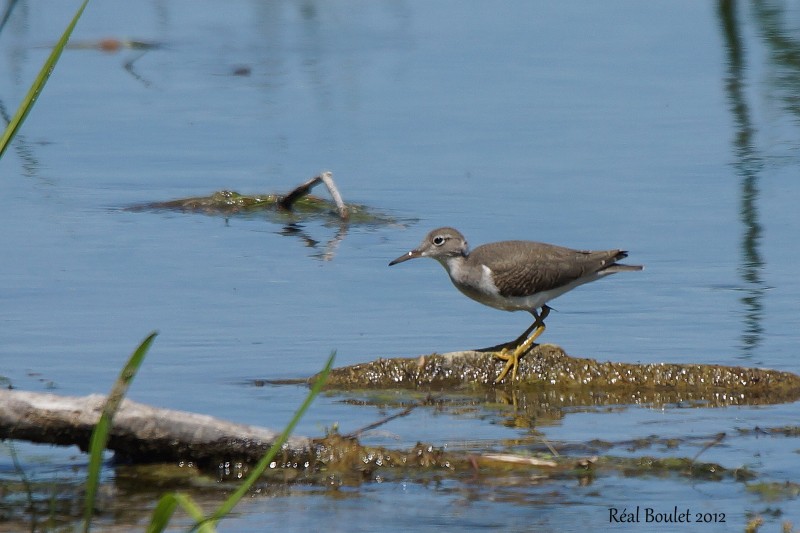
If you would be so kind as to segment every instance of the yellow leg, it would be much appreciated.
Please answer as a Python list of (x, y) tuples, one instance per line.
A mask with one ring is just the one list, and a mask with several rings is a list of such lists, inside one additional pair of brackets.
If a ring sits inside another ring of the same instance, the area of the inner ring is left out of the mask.
[(533, 333), (523, 342), (514, 349), (513, 353), (508, 354), (506, 348), (494, 355), (496, 357), (507, 362), (504, 368), (496, 379), (495, 383), (501, 382), (507, 374), (509, 370), (512, 370), (512, 381), (516, 381), (516, 373), (519, 362), (519, 358), (527, 352), (532, 346), (535, 340), (544, 332), (545, 328), (544, 320), (549, 314), (550, 308), (545, 305), (542, 309), (541, 315), (532, 310), (535, 320), (531, 327), (526, 330), (525, 335), (533, 329)]

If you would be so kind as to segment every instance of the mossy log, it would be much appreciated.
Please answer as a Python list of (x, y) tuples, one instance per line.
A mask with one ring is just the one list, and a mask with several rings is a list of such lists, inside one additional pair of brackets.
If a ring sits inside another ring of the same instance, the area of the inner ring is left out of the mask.
[[(358, 483), (372, 479), (379, 469), (384, 480), (390, 475), (405, 476), (410, 472), (437, 472), (441, 473), (478, 472), (497, 475), (529, 469), (541, 471), (543, 476), (582, 475), (596, 466), (614, 469), (632, 467), (631, 460), (563, 457), (510, 454), (449, 452), (431, 445), (419, 443), (409, 449), (397, 450), (362, 445), (356, 438), (332, 432), (322, 438), (292, 437), (284, 447), (275, 464), (265, 475), (270, 480), (291, 481), (301, 477), (310, 481), (337, 479), (344, 483)], [(261, 458), (278, 436), (277, 432), (265, 428), (233, 423), (194, 413), (156, 408), (125, 399), (115, 417), (107, 448), (116, 452), (117, 462), (126, 464), (189, 463), (215, 472), (221, 463), (234, 464), (244, 470)], [(77, 445), (86, 451), (92, 430), (106, 401), (104, 396), (69, 397), (11, 390), (0, 390), (0, 439), (16, 439), (63, 445)], [(726, 473), (720, 465), (696, 463), (689, 460), (677, 465), (664, 465), (665, 470), (679, 470), (691, 476), (705, 476), (707, 472)]]
[[(429, 355), (416, 358), (387, 359), (331, 370), (326, 386), (330, 389), (405, 389), (417, 395), (421, 392), (488, 395), (488, 402), (513, 401), (515, 419), (529, 414), (538, 421), (562, 415), (564, 405), (597, 405), (696, 401), (705, 407), (786, 402), (800, 399), (800, 377), (791, 373), (763, 369), (695, 364), (637, 364), (605, 362), (568, 356), (557, 345), (536, 345), (521, 361), (516, 383), (493, 384), (502, 364), (490, 352), (472, 351)], [(136, 463), (171, 462), (182, 461), (213, 468), (222, 462), (235, 462), (245, 465), (257, 461), (276, 440), (279, 432), (270, 429), (233, 423), (198, 414), (152, 407), (125, 399), (115, 417), (108, 446), (120, 461)], [(409, 450), (390, 450), (362, 445), (354, 436), (343, 436), (333, 433), (319, 439), (293, 437), (284, 447), (272, 474), (286, 480), (296, 476), (313, 476), (322, 471), (344, 476), (363, 476), (380, 467), (445, 470), (483, 469), (520, 460), (517, 456), (499, 458), (484, 454), (453, 454), (422, 443)], [(76, 445), (85, 450), (106, 398), (101, 395), (73, 397), (0, 389), (0, 439), (18, 439), (64, 445)], [(572, 470), (574, 457), (536, 466)]]
[[(402, 220), (390, 215), (379, 212), (365, 205), (344, 202), (330, 172), (326, 171), (306, 181), (285, 194), (278, 193), (244, 194), (228, 190), (217, 191), (208, 196), (185, 198), (139, 204), (128, 207), (127, 211), (169, 211), (192, 212), (214, 215), (228, 216), (265, 213), (278, 223), (301, 219), (318, 218), (344, 226), (357, 225), (377, 226), (388, 225), (405, 225), (413, 220)], [(320, 184), (324, 184), (329, 192), (331, 200), (326, 199), (310, 194), (311, 189)]]
[[(115, 452), (116, 463), (124, 464), (182, 463), (195, 465), (204, 470), (217, 470), (219, 464), (231, 464), (246, 469), (265, 454), (279, 436), (279, 432), (261, 427), (234, 423), (195, 413), (154, 407), (124, 399), (114, 419), (107, 448)], [(311, 479), (324, 470), (326, 476), (333, 475), (361, 480), (379, 467), (394, 470), (418, 469), (451, 470), (458, 464), (465, 466), (471, 461), (463, 455), (453, 455), (433, 446), (420, 443), (408, 450), (393, 450), (362, 445), (357, 438), (333, 432), (322, 438), (291, 437), (283, 447), (267, 477), (287, 481), (302, 475)], [(78, 397), (0, 389), (0, 438), (60, 445), (75, 445), (85, 452), (88, 448), (91, 434), (107, 399), (100, 394)], [(557, 463), (528, 460), (526, 464), (557, 467)], [(492, 456), (487, 456), (486, 462), (503, 462)]]
[[(565, 393), (602, 394), (609, 403), (630, 403), (630, 394), (675, 395), (676, 400), (704, 400), (723, 404), (780, 403), (797, 400), (800, 396), (800, 376), (787, 372), (765, 369), (701, 364), (635, 363), (602, 362), (592, 359), (568, 356), (560, 347), (549, 343), (536, 346), (521, 359), (517, 373), (516, 388), (559, 391)], [(412, 358), (379, 359), (372, 362), (334, 369), (325, 384), (328, 389), (407, 388), (441, 390), (451, 388), (462, 388), (466, 385), (491, 387), (504, 364), (489, 351), (463, 351), (441, 354), (433, 354)], [(497, 387), (511, 387), (510, 376)]]

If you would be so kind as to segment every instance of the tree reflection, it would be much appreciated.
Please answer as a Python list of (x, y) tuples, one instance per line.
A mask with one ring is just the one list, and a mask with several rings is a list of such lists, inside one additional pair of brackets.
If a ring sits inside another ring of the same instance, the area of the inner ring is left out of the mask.
[(764, 262), (759, 251), (762, 229), (759, 222), (758, 205), (759, 188), (758, 181), (763, 164), (754, 143), (754, 131), (745, 94), (746, 81), (745, 52), (737, 16), (735, 0), (719, 0), (718, 11), (724, 38), (727, 61), (726, 91), (735, 126), (735, 133), (733, 144), (735, 159), (734, 167), (741, 180), (741, 194), (740, 215), (744, 228), (741, 244), (742, 257), (739, 272), (745, 283), (743, 287), (744, 295), (740, 298), (744, 308), (744, 325), (742, 335), (742, 348), (744, 357), (751, 357), (762, 340), (763, 294), (765, 289), (762, 277)]

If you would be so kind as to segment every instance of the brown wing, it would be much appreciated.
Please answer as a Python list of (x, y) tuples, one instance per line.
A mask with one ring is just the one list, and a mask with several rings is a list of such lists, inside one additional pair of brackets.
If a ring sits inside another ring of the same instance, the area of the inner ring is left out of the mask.
[(504, 241), (480, 246), (470, 253), (470, 259), (485, 264), (492, 270), (495, 283), (498, 287), (502, 296), (525, 296), (559, 287), (585, 277), (591, 276), (609, 267), (619, 260), (627, 256), (626, 252), (619, 250), (597, 251), (581, 251), (548, 244), (526, 241)]

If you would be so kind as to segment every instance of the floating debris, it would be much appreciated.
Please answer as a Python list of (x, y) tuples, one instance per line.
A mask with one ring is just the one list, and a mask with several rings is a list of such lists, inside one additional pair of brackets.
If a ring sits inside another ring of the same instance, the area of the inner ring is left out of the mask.
[(141, 50), (149, 50), (161, 48), (161, 43), (150, 41), (114, 38), (110, 37), (96, 40), (70, 41), (65, 47), (69, 49), (80, 49), (99, 50), (105, 52), (117, 52), (124, 49)]
[[(413, 221), (400, 219), (374, 210), (364, 205), (345, 203), (334, 182), (331, 172), (326, 171), (308, 180), (286, 194), (273, 193), (244, 195), (234, 191), (224, 190), (202, 197), (194, 197), (135, 205), (126, 209), (130, 211), (166, 210), (228, 216), (240, 214), (265, 213), (274, 217), (276, 223), (284, 223), (316, 217), (321, 217), (330, 222), (351, 225), (405, 225)], [(325, 184), (332, 198), (328, 200), (310, 194), (311, 189), (321, 183)]]

